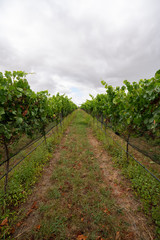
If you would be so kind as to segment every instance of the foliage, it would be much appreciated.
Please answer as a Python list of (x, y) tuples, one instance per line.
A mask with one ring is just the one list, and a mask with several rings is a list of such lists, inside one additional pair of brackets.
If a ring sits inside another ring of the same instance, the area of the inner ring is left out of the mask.
[(106, 94), (98, 94), (94, 99), (92, 96), (92, 100), (87, 100), (81, 107), (93, 116), (100, 117), (101, 115), (107, 124), (111, 123), (114, 130), (127, 135), (136, 134), (140, 134), (144, 132), (147, 132), (149, 136), (154, 137), (160, 136), (160, 110), (159, 106), (160, 102), (160, 70), (156, 72), (155, 77), (148, 79), (142, 79), (138, 82), (129, 83), (126, 79), (123, 86), (114, 88), (103, 81), (102, 82), (106, 89)]
[(8, 143), (14, 138), (15, 138), (21, 134), (24, 130), (25, 127), (25, 129), (31, 127), (27, 124), (30, 122), (25, 121), (25, 125), (23, 123), (28, 112), (28, 106), (32, 105), (33, 101), (32, 94), (34, 94), (30, 88), (30, 87), (26, 79), (25, 80), (26, 73), (22, 72), (15, 72), (11, 73), (6, 71), (4, 75), (0, 72), (0, 140), (3, 144), (4, 141)]
[(12, 72), (6, 71), (4, 75), (0, 72), (0, 140), (2, 144), (4, 141), (8, 143), (13, 139), (20, 136), (23, 133), (25, 133), (32, 137), (33, 132), (38, 131), (42, 132), (44, 135), (44, 130), (49, 121), (54, 121), (55, 119), (54, 114), (59, 114), (63, 111), (65, 113), (64, 116), (66, 116), (74, 110), (77, 106), (66, 96), (57, 94), (57, 95), (50, 98), (49, 97), (48, 91), (43, 91), (36, 93), (32, 91), (26, 79), (26, 73), (21, 71), (17, 71)]
[[(5, 190), (6, 192), (8, 182), (9, 160), (11, 155), (9, 151), (9, 144), (11, 144), (15, 141), (19, 139), (22, 134), (25, 134), (31, 138), (32, 138), (33, 134), (39, 132), (45, 137), (46, 133), (46, 128), (49, 123), (56, 120), (57, 123), (74, 110), (76, 109), (76, 105), (66, 96), (57, 94), (57, 95), (50, 98), (49, 97), (48, 91), (43, 91), (36, 93), (33, 91), (31, 89), (26, 78), (27, 73), (20, 71), (13, 71), (13, 73), (7, 70), (4, 74), (0, 72), (0, 144), (4, 146), (5, 151), (6, 155), (6, 173)], [(61, 115), (61, 118), (58, 117)]]

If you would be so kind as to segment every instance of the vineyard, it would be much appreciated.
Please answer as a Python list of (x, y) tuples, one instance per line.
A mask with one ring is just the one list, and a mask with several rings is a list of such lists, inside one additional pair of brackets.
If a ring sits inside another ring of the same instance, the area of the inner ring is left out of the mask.
[(114, 88), (103, 81), (102, 82), (106, 90), (106, 94), (99, 94), (95, 97), (91, 96), (92, 100), (88, 100), (76, 111), (77, 107), (67, 96), (58, 94), (51, 97), (46, 90), (35, 93), (30, 87), (26, 78), (27, 74), (21, 71), (0, 73), (0, 205), (0, 233), (3, 239), (51, 239), (102, 240), (111, 239), (122, 240), (159, 239), (160, 233), (160, 164), (160, 69), (153, 78), (131, 83), (125, 80), (123, 86)]
[[(1, 149), (4, 148), (4, 155), (0, 155), (1, 159), (0, 166), (6, 163), (6, 172), (3, 176), (6, 178), (4, 191), (6, 192), (8, 181), (8, 176), (10, 159), (14, 152), (10, 152), (10, 148), (13, 143), (18, 141), (24, 134), (30, 138), (33, 139), (35, 135), (40, 133), (46, 140), (46, 130), (49, 123), (54, 123), (58, 124), (60, 121), (74, 110), (76, 109), (76, 105), (66, 96), (57, 94), (58, 95), (50, 97), (47, 91), (43, 91), (36, 93), (31, 89), (27, 81), (26, 76), (27, 74), (21, 71), (17, 71), (12, 72), (6, 71), (4, 75), (0, 73), (0, 134), (0, 141)], [(6, 158), (3, 158), (5, 154)]]
[[(87, 100), (81, 107), (95, 118), (96, 118), (101, 122), (105, 124), (105, 126), (110, 128), (118, 135), (122, 136), (126, 141), (126, 142), (135, 147), (144, 154), (150, 157), (154, 161), (160, 164), (160, 97), (160, 70), (155, 73), (155, 77), (148, 79), (142, 79), (138, 82), (129, 83), (126, 79), (123, 86), (114, 88), (103, 81), (102, 82), (106, 89), (106, 94), (99, 94), (94, 98), (92, 95), (92, 100)], [(128, 150), (128, 144), (127, 147)]]

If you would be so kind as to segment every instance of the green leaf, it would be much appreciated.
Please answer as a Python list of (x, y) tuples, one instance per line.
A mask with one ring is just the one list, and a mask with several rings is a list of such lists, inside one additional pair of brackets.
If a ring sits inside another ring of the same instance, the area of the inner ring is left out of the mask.
[(0, 107), (0, 115), (6, 114), (5, 113), (4, 108), (2, 107)]
[(21, 124), (23, 121), (24, 120), (20, 117), (19, 116), (16, 120), (17, 125), (18, 124)]
[(103, 79), (101, 82), (102, 85), (106, 86), (107, 85), (105, 81)]
[(18, 87), (17, 90), (21, 92), (23, 92), (23, 89)]
[(18, 113), (14, 110), (13, 109), (12, 114), (16, 115)]
[(114, 104), (117, 104), (117, 102), (118, 104), (117, 99), (114, 98), (113, 101)]
[(130, 124), (130, 118), (127, 119), (127, 124)]
[(160, 79), (160, 70), (159, 70), (155, 73), (155, 77), (156, 79)]
[(153, 123), (154, 122), (154, 118), (150, 118), (152, 119), (149, 119), (149, 123)]
[(9, 140), (10, 139), (12, 135), (10, 131), (9, 130), (5, 128), (4, 130), (3, 128), (3, 133), (5, 137)]
[(149, 120), (148, 118), (144, 120), (144, 123), (147, 124)]

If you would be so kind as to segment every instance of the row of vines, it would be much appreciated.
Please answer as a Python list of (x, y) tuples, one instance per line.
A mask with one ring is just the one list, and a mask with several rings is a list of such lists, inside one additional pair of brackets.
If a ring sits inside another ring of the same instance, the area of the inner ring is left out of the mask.
[[(142, 79), (138, 82), (134, 82), (130, 83), (126, 79), (123, 86), (115, 88), (109, 85), (103, 80), (102, 83), (106, 89), (106, 94), (99, 94), (94, 98), (92, 95), (92, 100), (87, 100), (81, 107), (86, 111), (103, 122), (108, 126), (112, 127), (113, 130), (120, 135), (124, 136), (128, 142), (131, 136), (138, 137), (143, 136), (147, 140), (154, 140), (154, 144), (159, 145), (160, 133), (160, 70), (155, 73), (155, 76), (150, 79)], [(159, 161), (158, 157), (159, 153), (158, 153), (155, 159)]]
[[(0, 147), (5, 150), (5, 158), (0, 154), (0, 161), (1, 165), (6, 162), (6, 173), (9, 169), (9, 161), (11, 154), (9, 150), (9, 146), (19, 139), (24, 134), (31, 138), (37, 133), (41, 133), (45, 139), (46, 133), (46, 129), (50, 122), (54, 122), (57, 124), (65, 117), (78, 107), (66, 96), (58, 94), (51, 96), (49, 95), (48, 91), (41, 91), (36, 93), (31, 89), (29, 84), (26, 78), (26, 73), (22, 71), (6, 71), (4, 74), (0, 72)], [(8, 175), (7, 173), (5, 183), (5, 192), (7, 185), (8, 179)]]

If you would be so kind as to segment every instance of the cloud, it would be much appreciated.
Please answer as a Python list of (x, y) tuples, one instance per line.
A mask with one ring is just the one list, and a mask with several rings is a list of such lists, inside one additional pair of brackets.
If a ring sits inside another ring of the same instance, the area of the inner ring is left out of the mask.
[(160, 17), (159, 13), (160, 5), (159, 0), (136, 0), (131, 2), (126, 0), (80, 0), (82, 1), (74, 0), (33, 0), (1, 0), (0, 5), (1, 10), (0, 21), (0, 61), (1, 71), (8, 70), (23, 70), (27, 72), (33, 72), (37, 73), (27, 77), (32, 89), (38, 91), (48, 89), (51, 94), (55, 94), (56, 92), (65, 93), (77, 103), (84, 102), (89, 97), (89, 93), (94, 94), (105, 91), (99, 82), (103, 79), (114, 86), (121, 85), (124, 79), (137, 81), (141, 78), (145, 78), (152, 77), (156, 70), (160, 69), (160, 47), (159, 43), (160, 35), (159, 27)]

